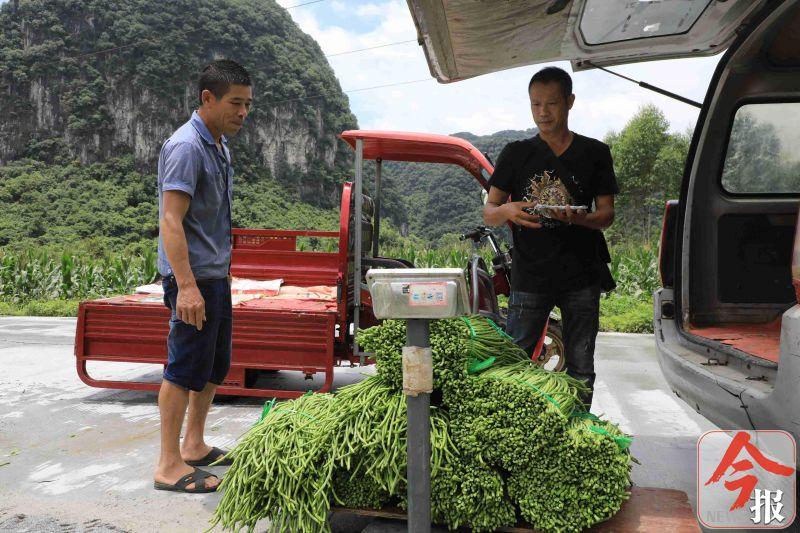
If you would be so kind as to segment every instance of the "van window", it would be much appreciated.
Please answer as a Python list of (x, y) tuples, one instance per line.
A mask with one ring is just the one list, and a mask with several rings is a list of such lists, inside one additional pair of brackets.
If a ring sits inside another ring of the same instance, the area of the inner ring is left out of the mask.
[(772, 193), (800, 193), (800, 122), (797, 117), (800, 116), (800, 102), (795, 103), (771, 103), (749, 104), (740, 107), (735, 115), (728, 145), (721, 183), (726, 192), (741, 194)]
[(711, 0), (701, 1), (681, 1), (659, 2), (620, 0), (587, 0), (580, 22), (580, 30), (586, 43), (592, 45), (605, 44), (613, 42), (685, 33), (689, 31), (711, 2)]

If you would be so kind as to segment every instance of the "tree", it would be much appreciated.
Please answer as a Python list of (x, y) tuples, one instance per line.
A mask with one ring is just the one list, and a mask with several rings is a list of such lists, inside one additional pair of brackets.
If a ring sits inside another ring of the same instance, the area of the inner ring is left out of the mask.
[[(735, 116), (727, 151), (722, 179), (723, 188), (731, 192), (741, 192), (746, 193), (785, 190), (781, 185), (783, 174), (780, 163), (781, 143), (773, 124), (758, 121), (754, 115), (742, 108)], [(797, 190), (796, 185), (788, 190)]]
[(652, 180), (654, 187), (652, 200), (656, 200), (656, 208), (663, 208), (667, 200), (677, 198), (680, 193), (681, 181), (684, 173), (685, 163), (691, 139), (690, 132), (670, 134), (658, 153), (652, 169)]
[(665, 167), (670, 159), (666, 151), (663, 159), (659, 162), (659, 155), (662, 149), (669, 141), (669, 123), (660, 109), (653, 105), (644, 105), (638, 111), (618, 134), (612, 133), (605, 137), (611, 141), (611, 150), (618, 182), (621, 192), (617, 200), (617, 209), (619, 213), (619, 220), (615, 229), (626, 232), (625, 237), (635, 237), (642, 240), (648, 240), (654, 227), (653, 204), (652, 199), (653, 191), (660, 191), (662, 184), (654, 169), (658, 161), (659, 168), (666, 171)]

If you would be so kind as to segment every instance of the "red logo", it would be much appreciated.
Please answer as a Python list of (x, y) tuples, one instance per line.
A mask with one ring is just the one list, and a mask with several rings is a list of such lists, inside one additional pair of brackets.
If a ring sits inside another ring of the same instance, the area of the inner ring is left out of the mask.
[[(786, 466), (766, 458), (750, 441), (750, 436), (747, 432), (741, 431), (735, 435), (718, 466), (711, 477), (706, 481), (706, 485), (718, 482), (730, 466), (733, 470), (730, 477), (744, 471), (753, 470), (753, 464), (747, 458), (734, 463), (743, 448), (766, 471), (778, 475), (787, 477), (792, 475), (796, 470), (792, 467)], [(745, 503), (749, 501), (758, 482), (758, 478), (752, 474), (748, 474), (737, 479), (724, 482), (725, 488), (730, 491), (740, 490), (739, 495), (730, 508), (731, 511), (738, 508), (744, 507)]]
[(796, 508), (796, 459), (795, 442), (790, 434), (780, 431), (713, 431), (705, 434), (698, 440), (698, 519), (708, 528), (786, 528), (793, 522)]

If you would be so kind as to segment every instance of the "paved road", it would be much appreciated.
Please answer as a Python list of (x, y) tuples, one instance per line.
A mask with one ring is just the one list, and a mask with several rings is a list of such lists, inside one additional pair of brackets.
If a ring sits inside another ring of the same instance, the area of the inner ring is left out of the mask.
[[(158, 419), (156, 397), (153, 393), (88, 388), (76, 376), (73, 354), (75, 319), (0, 317), (0, 468), (0, 531), (104, 532), (109, 531), (203, 531), (220, 495), (184, 495), (153, 491), (151, 477), (158, 446)], [(593, 411), (619, 423), (626, 432), (635, 435), (631, 453), (642, 463), (633, 468), (633, 482), (641, 486), (675, 488), (686, 492), (695, 506), (696, 440), (705, 431), (716, 428), (671, 394), (658, 368), (652, 336), (601, 334), (597, 347), (597, 379)], [(210, 445), (231, 447), (260, 415), (260, 401), (248, 399), (221, 399), (213, 405), (207, 424)], [(126, 378), (144, 374), (156, 382), (159, 378), (159, 368), (115, 363), (97, 363), (89, 371)], [(340, 524), (340, 530), (365, 528), (368, 532), (388, 531), (390, 526), (353, 521)], [(335, 384), (351, 383), (359, 377), (358, 369), (343, 369)]]

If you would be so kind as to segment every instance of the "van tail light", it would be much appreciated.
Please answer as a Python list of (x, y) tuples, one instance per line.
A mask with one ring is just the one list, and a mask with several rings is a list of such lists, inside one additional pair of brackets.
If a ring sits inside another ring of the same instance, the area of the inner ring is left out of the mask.
[(797, 303), (800, 304), (800, 211), (798, 214), (798, 220), (796, 224), (794, 241), (793, 246), (791, 270), (792, 278), (792, 282), (794, 289)]
[(675, 238), (677, 231), (677, 217), (679, 202), (678, 200), (670, 200), (666, 202), (659, 245), (659, 271), (662, 287), (674, 287), (674, 276), (676, 257), (676, 245)]

